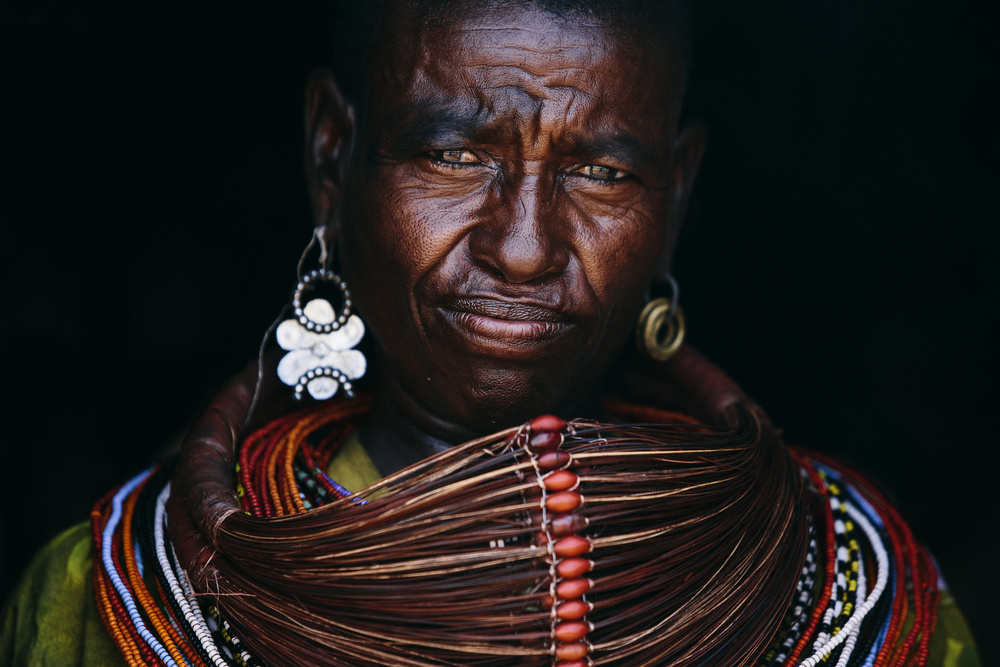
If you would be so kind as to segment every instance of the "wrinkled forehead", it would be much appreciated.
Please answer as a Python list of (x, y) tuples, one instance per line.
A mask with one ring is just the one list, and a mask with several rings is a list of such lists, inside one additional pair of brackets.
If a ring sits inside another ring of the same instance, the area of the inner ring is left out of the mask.
[[(498, 117), (519, 113), (533, 106), (541, 113), (584, 113), (590, 122), (617, 123), (629, 116), (634, 122), (648, 116), (660, 125), (675, 126), (683, 89), (683, 63), (673, 61), (668, 50), (661, 48), (638, 27), (591, 15), (570, 13), (557, 15), (531, 5), (500, 11), (459, 11), (431, 13), (399, 12), (389, 21), (376, 42), (369, 72), (369, 110), (402, 114), (420, 107), (439, 106)], [(609, 114), (622, 116), (616, 120), (608, 118)]]
[(570, 86), (588, 89), (593, 88), (597, 74), (596, 67), (610, 58), (616, 45), (599, 23), (591, 19), (554, 16), (534, 8), (477, 17), (466, 16), (445, 29), (444, 34), (431, 28), (419, 35), (419, 69), (433, 79), (444, 80), (453, 69), (462, 71), (466, 83), (484, 85), (484, 78), (488, 74), (492, 86), (531, 84), (532, 80), (545, 87)]

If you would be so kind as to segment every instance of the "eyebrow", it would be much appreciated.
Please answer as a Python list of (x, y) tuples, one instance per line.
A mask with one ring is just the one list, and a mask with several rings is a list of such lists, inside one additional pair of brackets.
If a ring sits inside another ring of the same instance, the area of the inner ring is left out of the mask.
[[(484, 122), (485, 112), (465, 113), (454, 109), (425, 102), (410, 102), (392, 115), (396, 120), (387, 149), (399, 155), (416, 154), (434, 146), (459, 146), (469, 142), (481, 144), (500, 143), (503, 137), (503, 123), (497, 120)], [(626, 132), (618, 132), (588, 136), (571, 136), (557, 143), (561, 153), (585, 160), (613, 159), (640, 171), (661, 169), (665, 166), (657, 150), (651, 145)]]
[(660, 169), (664, 166), (659, 154), (649, 142), (643, 142), (633, 135), (626, 133), (616, 133), (574, 138), (568, 148), (574, 156), (578, 154), (581, 158), (599, 160), (603, 158), (611, 158), (624, 164), (633, 165), (636, 170), (655, 169)]
[(483, 114), (469, 114), (457, 112), (453, 109), (416, 102), (406, 105), (393, 115), (397, 121), (393, 124), (388, 148), (393, 152), (405, 154), (423, 151), (429, 146), (460, 145), (467, 142), (488, 143), (497, 141), (500, 136), (500, 130), (492, 124), (483, 122)]

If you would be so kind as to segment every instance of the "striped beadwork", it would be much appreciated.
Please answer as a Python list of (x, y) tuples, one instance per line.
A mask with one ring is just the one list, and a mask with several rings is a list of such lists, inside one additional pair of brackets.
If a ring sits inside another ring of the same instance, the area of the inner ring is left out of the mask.
[[(822, 456), (791, 449), (815, 500), (805, 562), (776, 639), (755, 663), (768, 666), (897, 667), (927, 664), (937, 601), (937, 576), (931, 559), (884, 496), (858, 474)], [(166, 535), (171, 463), (141, 473), (99, 502), (91, 514), (96, 553), (93, 576), (98, 609), (105, 626), (129, 665), (213, 667), (261, 667), (210, 596), (196, 594)], [(562, 449), (564, 438), (572, 435), (573, 426), (549, 415), (526, 424), (510, 442), (529, 458), (537, 487), (536, 495), (525, 494), (525, 512), (538, 519), (537, 544), (545, 546), (548, 594), (548, 641), (554, 667), (589, 665), (600, 629), (587, 619), (606, 591), (595, 595), (592, 530), (582, 512), (586, 502), (572, 455)], [(352, 496), (323, 472), (351, 430), (351, 421), (333, 411), (311, 410), (284, 417), (251, 434), (239, 449), (236, 466), (237, 494), (246, 513), (262, 518), (288, 516)], [(507, 548), (513, 543), (495, 539), (493, 548)]]

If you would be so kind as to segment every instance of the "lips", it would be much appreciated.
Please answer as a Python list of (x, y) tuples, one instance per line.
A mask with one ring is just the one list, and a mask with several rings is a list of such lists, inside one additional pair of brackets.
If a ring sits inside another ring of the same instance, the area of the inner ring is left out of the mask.
[(563, 334), (573, 326), (568, 315), (559, 310), (535, 303), (520, 301), (511, 301), (487, 297), (461, 297), (453, 300), (440, 310), (447, 320), (462, 333), (475, 339), (478, 343), (505, 348), (518, 348), (529, 347), (548, 342)]

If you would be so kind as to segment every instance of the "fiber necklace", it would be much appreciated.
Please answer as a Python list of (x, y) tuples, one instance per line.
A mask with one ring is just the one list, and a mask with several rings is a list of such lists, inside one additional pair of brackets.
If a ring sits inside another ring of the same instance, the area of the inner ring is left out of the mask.
[[(99, 502), (92, 514), (95, 545), (94, 583), (101, 617), (129, 665), (532, 665), (643, 664), (897, 666), (926, 663), (937, 603), (936, 574), (931, 560), (885, 497), (856, 473), (818, 454), (785, 446), (752, 404), (728, 403), (722, 424), (709, 425), (657, 408), (611, 402), (608, 409), (630, 424), (603, 424), (546, 417), (450, 449), (354, 495), (325, 475), (332, 457), (369, 410), (366, 398), (310, 408), (276, 419), (246, 437), (229, 460), (228, 501), (221, 486), (195, 485), (174, 460), (145, 472)], [(221, 419), (241, 420), (232, 388), (218, 399), (194, 434), (224, 439)], [(206, 455), (226, 460), (225, 447), (206, 452), (188, 443), (184, 456), (204, 467)], [(194, 488), (207, 489), (197, 517), (184, 508)]]

